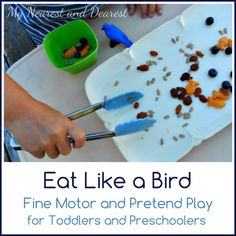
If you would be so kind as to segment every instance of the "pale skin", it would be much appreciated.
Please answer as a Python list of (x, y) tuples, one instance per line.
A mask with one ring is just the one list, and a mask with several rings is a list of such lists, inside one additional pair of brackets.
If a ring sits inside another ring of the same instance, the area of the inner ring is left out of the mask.
[(157, 14), (158, 15), (162, 15), (162, 6), (159, 4), (128, 4), (128, 11), (131, 16), (135, 14), (138, 8), (139, 8), (141, 17), (144, 18), (148, 17), (152, 17)]
[(21, 145), (23, 149), (29, 152), (34, 156), (38, 158), (43, 158), (47, 154), (50, 158), (55, 158), (59, 156), (59, 154), (68, 155), (71, 151), (72, 147), (67, 139), (67, 135), (70, 135), (75, 141), (72, 148), (81, 148), (85, 143), (85, 132), (62, 114), (49, 106), (35, 99), (5, 73), (4, 80), (4, 117), (5, 127), (9, 129), (14, 135), (17, 141)]

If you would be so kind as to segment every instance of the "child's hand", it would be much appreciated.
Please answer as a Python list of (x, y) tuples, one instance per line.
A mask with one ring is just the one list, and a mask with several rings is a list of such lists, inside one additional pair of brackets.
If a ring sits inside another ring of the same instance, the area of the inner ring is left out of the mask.
[(156, 14), (158, 15), (162, 15), (162, 8), (160, 4), (128, 4), (128, 7), (129, 15), (131, 15), (131, 16), (135, 14), (137, 8), (139, 7), (140, 9), (140, 13), (142, 18), (151, 17), (152, 17)]
[(52, 158), (56, 158), (59, 154), (66, 155), (71, 152), (71, 145), (67, 139), (67, 135), (70, 135), (75, 141), (74, 148), (81, 148), (85, 143), (85, 132), (82, 130), (62, 114), (45, 104), (38, 101), (33, 98), (9, 77), (5, 75), (5, 110), (4, 114), (5, 118), (5, 125), (12, 133), (23, 149), (29, 152), (36, 157), (40, 158), (44, 157), (45, 153)]

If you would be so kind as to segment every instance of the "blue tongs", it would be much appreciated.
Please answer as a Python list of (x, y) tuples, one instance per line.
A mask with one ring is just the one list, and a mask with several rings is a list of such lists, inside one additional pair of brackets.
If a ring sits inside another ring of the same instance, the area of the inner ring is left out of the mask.
[[(73, 112), (66, 115), (70, 120), (74, 120), (81, 117), (103, 108), (108, 111), (118, 109), (125, 106), (130, 105), (142, 98), (143, 94), (139, 92), (130, 92), (111, 98), (104, 101)], [(86, 135), (86, 139), (87, 141), (100, 139), (129, 134), (133, 133), (138, 132), (151, 127), (157, 120), (150, 118), (143, 119), (133, 120), (123, 123), (117, 125), (113, 131), (107, 131), (89, 134)], [(17, 151), (22, 149), (20, 145), (16, 141), (14, 137), (10, 141), (10, 146)], [(74, 141), (72, 137), (68, 136), (68, 142), (73, 143)]]

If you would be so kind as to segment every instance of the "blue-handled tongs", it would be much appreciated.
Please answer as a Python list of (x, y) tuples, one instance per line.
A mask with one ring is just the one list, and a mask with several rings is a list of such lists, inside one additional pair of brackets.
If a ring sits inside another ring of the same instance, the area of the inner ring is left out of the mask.
[[(118, 109), (125, 106), (130, 105), (142, 98), (143, 94), (139, 92), (130, 92), (112, 98), (104, 101), (73, 112), (66, 115), (70, 120), (74, 120), (78, 118), (86, 115), (95, 111), (103, 108), (108, 111)], [(145, 119), (134, 120), (127, 122), (123, 123), (116, 126), (114, 131), (107, 131), (89, 134), (86, 135), (86, 139), (87, 141), (106, 138), (124, 135), (132, 133), (141, 131), (150, 127), (156, 122), (156, 119), (147, 118)], [(16, 141), (14, 137), (10, 141), (10, 146), (17, 151), (22, 149), (20, 145)], [(68, 142), (73, 143), (74, 141), (72, 137), (68, 136)]]

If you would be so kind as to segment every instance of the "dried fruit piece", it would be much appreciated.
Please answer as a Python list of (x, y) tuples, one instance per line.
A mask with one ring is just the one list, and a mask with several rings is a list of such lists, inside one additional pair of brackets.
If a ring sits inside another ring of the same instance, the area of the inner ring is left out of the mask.
[(182, 74), (180, 78), (181, 81), (189, 80), (190, 76), (191, 75), (187, 72), (186, 72)]
[(217, 108), (223, 108), (226, 104), (225, 100), (223, 100), (219, 98), (215, 98), (215, 99), (211, 97), (209, 97), (208, 100), (208, 106), (211, 106)]
[(149, 66), (145, 64), (139, 66), (138, 65), (137, 70), (142, 71), (148, 71), (149, 70)]
[(225, 100), (229, 99), (230, 97), (230, 95), (226, 95), (221, 91), (217, 91), (213, 90), (212, 95), (212, 97), (213, 99), (218, 98)]
[(194, 96), (196, 97), (200, 97), (198, 96), (202, 93), (202, 89), (199, 87), (197, 87), (194, 92)]
[(179, 115), (182, 109), (182, 105), (180, 103), (178, 106), (177, 104), (175, 111), (176, 115)]
[(186, 87), (187, 94), (192, 95), (194, 93), (195, 89), (199, 84), (199, 82), (197, 82), (192, 79), (190, 81), (189, 79), (188, 85)]
[(185, 96), (183, 99), (183, 101), (184, 105), (188, 106), (192, 104), (192, 100), (191, 96), (187, 95), (189, 96)]
[(89, 45), (86, 45), (83, 50), (80, 51), (81, 57), (83, 57), (87, 55), (89, 51), (90, 47)]
[(190, 66), (190, 70), (193, 71), (197, 71), (199, 69), (199, 65), (195, 63), (196, 64), (193, 64)]
[(199, 100), (203, 103), (207, 103), (208, 102), (208, 98), (201, 94), (200, 96), (199, 94)]
[(139, 103), (137, 102), (135, 102), (133, 106), (136, 110), (137, 109), (139, 108)]
[(229, 42), (228, 43), (228, 38), (227, 37), (224, 37), (220, 38), (217, 44), (217, 45), (222, 52), (225, 48), (226, 47), (228, 46)]
[(184, 90), (178, 94), (178, 99), (181, 100), (185, 97), (186, 93), (186, 91)]
[(158, 56), (158, 52), (153, 50), (149, 52), (151, 56), (155, 57)]
[(196, 51), (196, 54), (197, 56), (202, 58), (203, 56), (204, 58), (204, 54), (200, 51)]
[(228, 47), (231, 47), (232, 49), (232, 39), (228, 39)]
[(143, 119), (147, 117), (148, 116), (147, 112), (141, 112), (139, 113), (138, 113), (136, 117), (138, 118), (136, 119)]
[(177, 98), (178, 96), (178, 90), (176, 88), (172, 88), (170, 91), (170, 93), (173, 98)]
[(226, 96), (230, 95), (229, 89), (221, 88), (220, 91)]
[(193, 57), (192, 55), (189, 59), (190, 62), (196, 62), (198, 59), (198, 57), (193, 55)]

